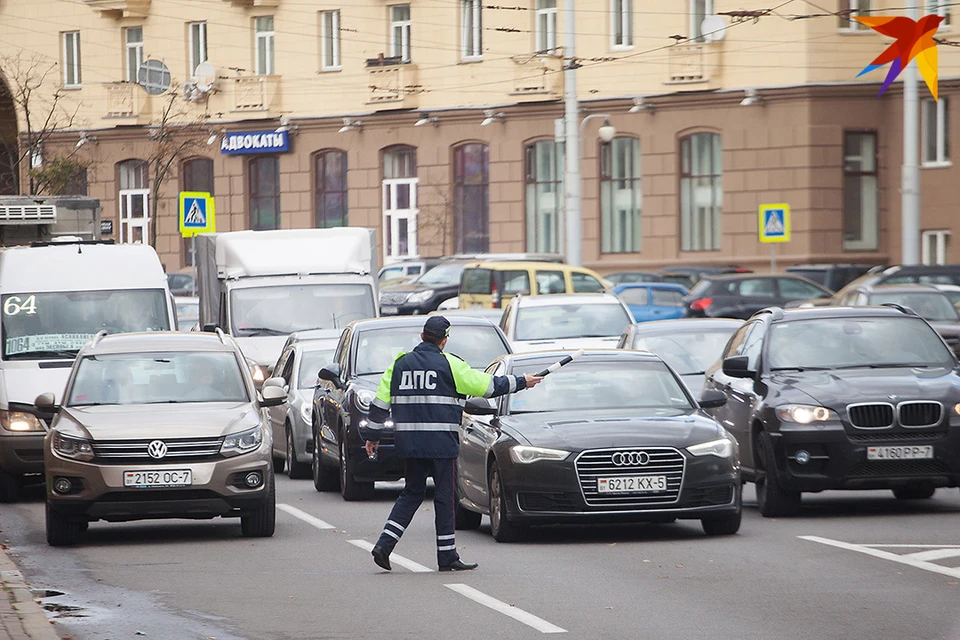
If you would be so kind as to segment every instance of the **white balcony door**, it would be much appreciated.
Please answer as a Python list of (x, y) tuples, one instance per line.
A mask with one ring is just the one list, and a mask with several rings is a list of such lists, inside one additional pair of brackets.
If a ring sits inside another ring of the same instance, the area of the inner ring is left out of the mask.
[(418, 256), (417, 235), (417, 194), (418, 178), (399, 178), (395, 179), (384, 179), (383, 184), (384, 231), (384, 259), (385, 263), (402, 258), (414, 257)]
[(149, 189), (129, 189), (120, 191), (120, 243), (132, 243), (141, 244), (149, 241)]

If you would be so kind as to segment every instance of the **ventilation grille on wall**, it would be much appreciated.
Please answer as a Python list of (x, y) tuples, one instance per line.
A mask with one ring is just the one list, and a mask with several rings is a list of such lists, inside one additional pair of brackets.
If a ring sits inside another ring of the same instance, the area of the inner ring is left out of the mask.
[(0, 224), (51, 224), (56, 223), (57, 217), (57, 207), (53, 205), (0, 206)]

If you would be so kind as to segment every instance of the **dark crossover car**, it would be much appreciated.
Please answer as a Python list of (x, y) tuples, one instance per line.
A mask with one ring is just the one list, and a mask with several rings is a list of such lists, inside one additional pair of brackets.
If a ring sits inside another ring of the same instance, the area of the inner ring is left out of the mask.
[[(312, 472), (315, 488), (319, 491), (333, 491), (339, 487), (344, 500), (363, 500), (373, 497), (375, 481), (397, 480), (403, 477), (404, 463), (394, 453), (393, 436), (388, 427), (380, 442), (377, 460), (368, 460), (359, 431), (360, 422), (365, 420), (382, 375), (398, 354), (412, 350), (419, 342), (424, 318), (411, 317), (357, 320), (345, 328), (334, 355), (333, 363), (322, 368), (313, 398), (312, 420), (313, 424)], [(484, 318), (465, 316), (450, 316), (451, 329), (445, 351), (460, 357), (474, 368), (482, 369), (499, 356), (512, 352), (502, 330)]]
[(404, 315), (427, 314), (435, 310), (443, 302), (458, 295), (462, 270), (466, 262), (444, 261), (411, 281), (382, 287), (380, 291), (380, 307), (381, 315)]
[(695, 395), (699, 395), (703, 387), (706, 370), (720, 358), (730, 338), (743, 324), (743, 320), (720, 318), (695, 318), (635, 323), (624, 330), (617, 347), (619, 349), (644, 350), (654, 353), (664, 360), (681, 378), (689, 390)]
[(783, 270), (787, 274), (806, 278), (832, 291), (836, 291), (873, 269), (877, 265), (859, 264), (802, 264), (787, 267)]
[(782, 306), (791, 300), (807, 300), (813, 298), (822, 298), (827, 299), (832, 295), (830, 291), (807, 279), (793, 276), (765, 275), (735, 275), (707, 276), (700, 280), (684, 299), (687, 317), (720, 317), (746, 319), (763, 308), (774, 306)]
[(851, 289), (862, 286), (873, 286), (885, 284), (925, 284), (949, 286), (955, 286), (960, 285), (960, 265), (914, 265), (904, 266), (898, 265), (887, 267), (874, 267), (861, 276), (846, 284), (829, 298), (819, 298), (802, 301), (797, 301), (787, 306), (800, 306), (801, 302), (805, 306), (824, 306), (836, 304), (840, 300), (845, 299)]
[[(457, 526), (461, 529), (477, 529), (484, 513), (490, 516), (492, 536), (501, 543), (522, 538), (529, 524), (654, 521), (671, 522), (677, 519), (699, 519), (707, 535), (736, 534), (741, 520), (741, 485), (737, 447), (731, 435), (701, 409), (724, 403), (723, 393), (709, 392), (698, 403), (660, 358), (652, 354), (617, 350), (592, 350), (546, 377), (538, 386), (496, 399), (470, 398), (466, 402), (458, 464)], [(494, 375), (536, 373), (569, 354), (561, 351), (502, 356), (486, 369)]]
[(888, 307), (836, 308), (765, 309), (749, 320), (731, 339), (721, 360), (708, 371), (705, 390), (722, 391), (727, 397), (727, 403), (711, 412), (739, 441), (744, 479), (755, 482), (759, 512), (765, 516), (791, 515), (800, 509), (801, 493), (835, 489), (892, 489), (898, 499), (920, 499), (932, 496), (936, 488), (960, 486), (960, 378), (957, 359), (937, 333), (921, 318), (908, 309)]

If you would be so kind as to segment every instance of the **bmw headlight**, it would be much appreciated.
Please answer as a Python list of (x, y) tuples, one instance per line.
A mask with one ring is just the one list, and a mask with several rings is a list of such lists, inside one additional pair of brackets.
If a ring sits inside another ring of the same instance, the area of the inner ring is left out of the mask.
[(960, 414), (960, 403), (959, 403), (954, 406), (954, 410), (959, 416)]
[(0, 424), (6, 431), (20, 432), (43, 431), (44, 427), (38, 418), (31, 413), (16, 411), (0, 410)]
[(220, 453), (225, 456), (230, 457), (250, 452), (256, 450), (262, 444), (263, 436), (261, 425), (253, 428), (226, 436), (220, 449)]
[(304, 402), (301, 406), (301, 415), (306, 424), (312, 424), (312, 403)]
[(65, 436), (60, 433), (55, 431), (53, 435), (52, 447), (55, 453), (61, 456), (72, 459), (82, 461), (88, 461), (93, 459), (94, 455), (91, 442), (86, 439)]
[(788, 404), (776, 408), (776, 414), (781, 421), (803, 424), (810, 424), (816, 422), (822, 422), (839, 420), (838, 415), (827, 407), (795, 404)]
[(703, 456), (712, 455), (721, 458), (728, 458), (732, 456), (734, 449), (734, 443), (730, 440), (726, 438), (720, 439), (687, 447), (687, 451), (695, 456)]
[(425, 302), (431, 299), (434, 294), (434, 290), (427, 290), (413, 293), (408, 297), (407, 302), (414, 304), (420, 304)]
[(528, 464), (544, 460), (561, 461), (567, 458), (571, 453), (567, 451), (522, 445), (515, 445), (510, 450), (510, 456), (513, 462), (520, 464)]
[(375, 392), (366, 389), (356, 390), (355, 396), (357, 407), (361, 410), (365, 412), (369, 411), (372, 402), (376, 396)]

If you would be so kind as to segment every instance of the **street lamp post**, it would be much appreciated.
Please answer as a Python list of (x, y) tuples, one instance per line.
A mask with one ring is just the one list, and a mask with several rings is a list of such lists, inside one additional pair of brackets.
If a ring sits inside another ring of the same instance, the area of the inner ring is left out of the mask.
[[(581, 142), (586, 123), (595, 118), (604, 118), (604, 123), (599, 127), (598, 134), (602, 142), (610, 142), (616, 134), (616, 129), (609, 122), (610, 114), (590, 114), (583, 118), (577, 126), (569, 127), (570, 120), (565, 117), (564, 122), (567, 133), (564, 142), (567, 169), (564, 182), (565, 202), (565, 238), (567, 263), (576, 266), (582, 266), (582, 223), (581, 164), (583, 152), (583, 146)], [(577, 134), (572, 143), (569, 134), (571, 127)]]

